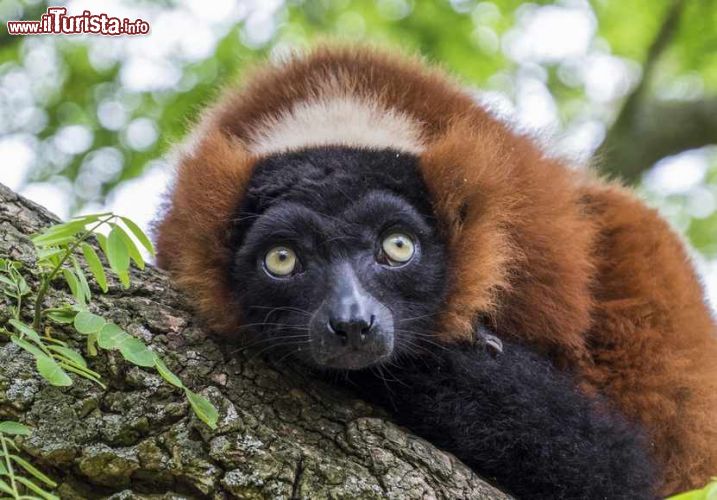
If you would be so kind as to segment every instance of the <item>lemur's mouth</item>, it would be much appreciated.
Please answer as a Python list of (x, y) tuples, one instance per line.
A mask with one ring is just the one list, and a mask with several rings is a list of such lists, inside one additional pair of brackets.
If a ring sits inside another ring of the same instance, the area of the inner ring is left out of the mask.
[(314, 353), (314, 360), (322, 367), (342, 370), (358, 370), (379, 364), (390, 357), (392, 349), (382, 354), (365, 352), (357, 349), (352, 349), (338, 355), (326, 358), (318, 358)]
[(310, 344), (313, 361), (319, 366), (328, 368), (353, 370), (363, 368), (380, 363), (390, 357), (394, 349), (394, 337), (393, 318), (385, 307), (380, 312), (380, 318), (376, 315), (370, 315), (366, 321), (359, 317), (345, 322), (337, 322), (321, 320), (325, 315), (321, 311), (314, 316), (311, 323)]

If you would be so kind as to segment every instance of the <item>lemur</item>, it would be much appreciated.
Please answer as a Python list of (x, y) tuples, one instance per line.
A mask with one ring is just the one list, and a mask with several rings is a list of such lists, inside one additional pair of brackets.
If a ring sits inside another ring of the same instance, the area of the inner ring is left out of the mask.
[[(546, 154), (532, 139), (499, 120), (445, 73), (415, 58), (369, 48), (328, 46), (258, 67), (206, 111), (179, 155), (177, 177), (156, 230), (159, 263), (193, 299), (202, 318), (219, 334), (262, 339), (289, 361), (314, 373), (341, 372), (365, 397), (388, 407), (397, 421), (459, 457), (481, 475), (521, 498), (652, 498), (704, 484), (717, 469), (717, 328), (683, 244), (663, 219), (626, 188)], [(384, 367), (391, 377), (380, 377), (378, 367)]]

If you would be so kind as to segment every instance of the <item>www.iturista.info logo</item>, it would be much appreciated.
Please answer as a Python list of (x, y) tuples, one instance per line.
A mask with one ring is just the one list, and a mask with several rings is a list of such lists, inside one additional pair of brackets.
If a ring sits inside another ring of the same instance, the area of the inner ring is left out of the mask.
[(46, 13), (41, 16), (40, 20), (34, 21), (7, 21), (7, 28), (10, 35), (74, 34), (91, 34), (117, 36), (122, 35), (143, 35), (148, 33), (150, 29), (149, 23), (141, 19), (132, 20), (125, 18), (112, 17), (104, 13), (93, 14), (86, 9), (81, 15), (69, 16), (65, 7), (48, 7)]

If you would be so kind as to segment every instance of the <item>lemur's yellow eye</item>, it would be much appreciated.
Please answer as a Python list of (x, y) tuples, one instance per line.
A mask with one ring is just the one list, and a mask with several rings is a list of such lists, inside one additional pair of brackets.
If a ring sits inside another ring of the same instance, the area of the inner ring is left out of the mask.
[(264, 258), (264, 264), (266, 269), (272, 276), (283, 277), (290, 275), (296, 269), (297, 263), (297, 258), (295, 252), (290, 248), (283, 246), (277, 246), (268, 251)]
[(403, 233), (392, 233), (382, 240), (382, 249), (384, 254), (388, 260), (389, 264), (396, 266), (407, 263), (413, 256), (415, 252), (415, 246), (413, 240), (407, 235)]

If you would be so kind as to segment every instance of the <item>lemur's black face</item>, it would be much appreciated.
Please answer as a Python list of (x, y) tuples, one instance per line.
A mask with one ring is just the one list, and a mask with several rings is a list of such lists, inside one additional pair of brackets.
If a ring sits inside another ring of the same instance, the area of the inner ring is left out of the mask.
[(444, 295), (445, 261), (444, 245), (436, 231), (427, 194), (417, 169), (417, 159), (411, 155), (389, 151), (373, 151), (344, 148), (312, 148), (300, 152), (271, 156), (258, 165), (238, 215), (234, 236), (236, 253), (233, 275), (244, 322), (258, 347), (278, 350), (312, 366), (342, 369), (358, 369), (387, 361), (394, 356), (415, 351), (430, 336)]

